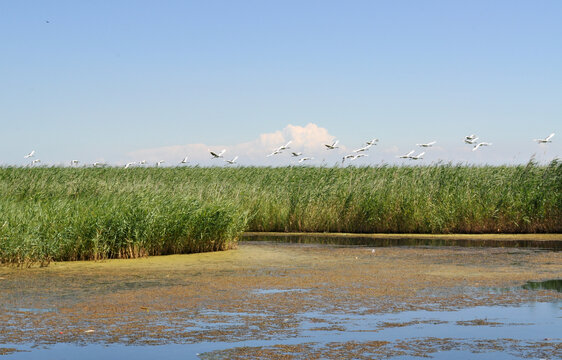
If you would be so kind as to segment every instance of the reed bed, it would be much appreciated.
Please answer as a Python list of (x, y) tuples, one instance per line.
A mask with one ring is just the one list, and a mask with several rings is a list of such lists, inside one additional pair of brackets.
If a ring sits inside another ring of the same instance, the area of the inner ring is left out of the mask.
[(8, 167), (0, 169), (0, 262), (21, 263), (41, 261), (109, 258), (219, 250), (234, 246), (238, 236), (244, 231), (335, 232), (358, 233), (559, 233), (562, 229), (562, 162), (554, 161), (542, 167), (534, 163), (518, 166), (475, 166), (443, 164), (429, 166), (329, 167), (300, 167), (266, 168), (262, 167), (214, 168), (187, 167), (169, 168), (25, 168)]

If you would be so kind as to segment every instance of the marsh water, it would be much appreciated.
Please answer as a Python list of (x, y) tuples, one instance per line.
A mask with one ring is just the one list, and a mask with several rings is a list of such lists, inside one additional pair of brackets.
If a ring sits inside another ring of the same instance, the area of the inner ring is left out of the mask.
[(55, 263), (46, 268), (17, 269), (0, 267), (0, 353), (7, 359), (115, 359), (119, 358), (242, 359), (329, 359), (414, 358), (418, 357), (488, 359), (536, 358), (553, 359), (561, 357), (562, 297), (560, 290), (562, 275), (562, 254), (558, 252), (529, 248), (375, 247), (251, 241), (240, 243), (238, 249), (225, 252), (94, 262)]

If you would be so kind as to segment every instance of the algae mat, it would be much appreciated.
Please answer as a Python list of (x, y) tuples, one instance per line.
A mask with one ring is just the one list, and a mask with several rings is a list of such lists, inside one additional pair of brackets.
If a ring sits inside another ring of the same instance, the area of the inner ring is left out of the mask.
[(426, 356), (471, 357), (484, 354), (526, 357), (558, 358), (562, 356), (559, 334), (551, 329), (560, 327), (562, 295), (556, 290), (523, 288), (523, 284), (562, 278), (562, 253), (532, 249), (399, 247), (373, 248), (350, 246), (242, 242), (236, 251), (95, 262), (74, 262), (56, 263), (46, 268), (17, 269), (0, 267), (0, 345), (0, 356), (17, 359), (72, 356), (85, 358), (83, 352), (90, 351), (107, 359), (125, 357), (148, 358), (153, 357), (219, 359), (327, 359), (354, 358), (358, 359)]

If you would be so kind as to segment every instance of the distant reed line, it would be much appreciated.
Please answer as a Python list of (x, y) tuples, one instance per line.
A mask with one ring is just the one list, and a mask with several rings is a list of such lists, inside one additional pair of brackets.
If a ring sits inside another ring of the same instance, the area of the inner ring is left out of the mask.
[(562, 162), (556, 160), (547, 165), (530, 164), (517, 166), (474, 166), (446, 164), (410, 167), (394, 166), (364, 167), (297, 167), (271, 168), (267, 167), (209, 168), (194, 167), (174, 168), (28, 168), (8, 167), (0, 168), (0, 262), (22, 264), (58, 260), (96, 259), (220, 250), (235, 246), (237, 238), (245, 231), (380, 233), (558, 233), (562, 231)]

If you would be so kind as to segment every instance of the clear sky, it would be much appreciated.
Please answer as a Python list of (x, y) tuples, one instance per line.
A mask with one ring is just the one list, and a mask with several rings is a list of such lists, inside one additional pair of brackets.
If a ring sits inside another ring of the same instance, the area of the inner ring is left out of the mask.
[[(292, 148), (330, 163), (375, 136), (381, 143), (357, 164), (395, 162), (396, 156), (414, 149), (416, 143), (437, 140), (435, 147), (427, 150), (425, 163), (442, 160), (478, 163), (525, 163), (533, 154), (543, 162), (562, 155), (562, 0), (371, 1), (240, 1), (150, 1), (4, 0), (0, 2), (0, 164), (27, 164), (23, 156), (34, 149), (44, 164), (56, 164), (78, 159), (85, 163), (100, 160), (121, 164), (128, 161), (165, 159), (171, 165), (189, 154), (194, 163), (209, 164), (207, 149), (227, 149), (226, 157), (239, 155), (241, 165), (290, 163), (289, 156), (265, 158), (267, 152), (289, 140), (295, 140)], [(473, 152), (461, 139), (473, 132), (494, 146)], [(322, 143), (338, 138), (343, 147), (332, 152), (322, 149)], [(537, 145), (532, 139), (558, 133), (548, 145)]]

